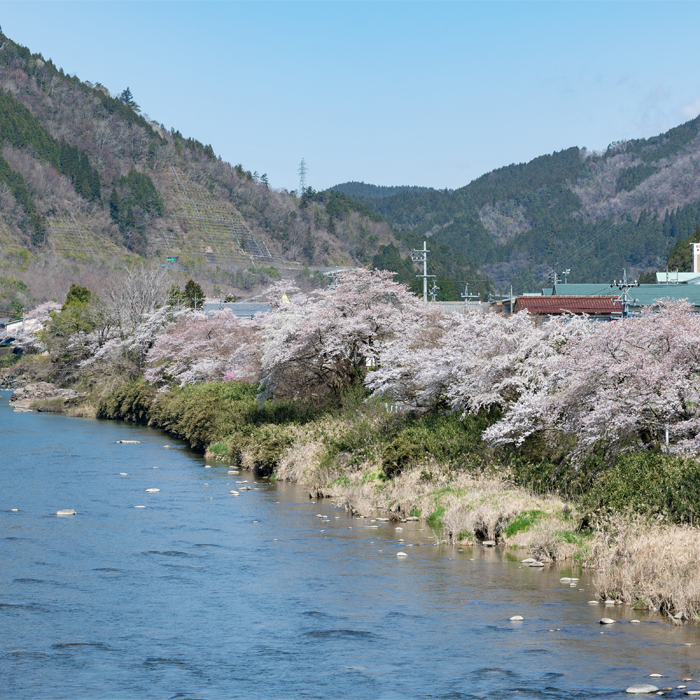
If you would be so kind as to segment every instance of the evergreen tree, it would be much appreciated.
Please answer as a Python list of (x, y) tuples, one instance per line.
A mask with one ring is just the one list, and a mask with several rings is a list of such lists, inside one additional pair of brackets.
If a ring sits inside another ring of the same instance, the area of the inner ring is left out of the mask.
[(85, 287), (71, 283), (71, 286), (61, 310), (63, 311), (71, 307), (84, 305), (90, 302), (91, 296), (91, 292)]
[(203, 305), (205, 296), (202, 288), (198, 283), (191, 279), (186, 283), (184, 294), (187, 306), (192, 309), (201, 309)]

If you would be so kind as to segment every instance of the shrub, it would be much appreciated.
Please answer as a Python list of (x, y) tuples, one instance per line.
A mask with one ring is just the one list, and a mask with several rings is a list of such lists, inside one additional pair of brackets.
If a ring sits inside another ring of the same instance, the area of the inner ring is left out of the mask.
[(456, 413), (442, 414), (432, 412), (420, 418), (413, 419), (385, 448), (382, 455), (382, 468), (385, 478), (393, 478), (408, 467), (432, 459), (440, 463), (458, 467), (465, 467), (468, 459), (472, 462), (475, 456), (477, 463), (482, 464), (488, 447), (481, 441), (481, 434), (485, 428), (497, 420), (499, 414), (496, 410), (482, 411), (476, 415), (468, 415), (461, 419)]
[(101, 399), (98, 405), (96, 414), (96, 418), (124, 420), (138, 423), (147, 424), (150, 418), (150, 411), (153, 403), (155, 392), (152, 386), (140, 380), (125, 383)]
[(581, 500), (591, 510), (631, 511), (645, 515), (661, 515), (676, 523), (695, 523), (695, 508), (700, 509), (700, 463), (693, 459), (650, 452), (623, 453), (610, 469), (603, 471), (584, 494)]

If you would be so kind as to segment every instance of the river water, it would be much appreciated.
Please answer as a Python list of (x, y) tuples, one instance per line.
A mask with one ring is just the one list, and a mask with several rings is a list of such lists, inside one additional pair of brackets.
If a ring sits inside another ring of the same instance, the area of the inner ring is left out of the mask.
[[(435, 547), (435, 532), (422, 523), (393, 524), (354, 519), (328, 502), (313, 503), (303, 488), (285, 484), (256, 483), (252, 474), (229, 475), (224, 467), (205, 468), (203, 458), (160, 431), (129, 424), (11, 411), (5, 391), (0, 399), (0, 697), (18, 699), (147, 698), (211, 700), (221, 698), (281, 699), (546, 698), (622, 698), (628, 685), (647, 681), (650, 673), (663, 673), (659, 686), (677, 686), (683, 677), (699, 677), (700, 629), (695, 625), (674, 628), (659, 618), (636, 613), (642, 624), (630, 624), (631, 610), (587, 605), (594, 595), (589, 575), (566, 566), (529, 569), (500, 549)], [(228, 492), (244, 479), (252, 489), (236, 497)], [(604, 629), (596, 622), (605, 615), (620, 621)], [(56, 517), (56, 510), (73, 507), (76, 517)], [(581, 578), (575, 588), (558, 580), (563, 576)], [(139, 444), (116, 444), (120, 439), (139, 440)], [(518, 613), (524, 622), (508, 621)], [(666, 694), (681, 697), (683, 689)]]

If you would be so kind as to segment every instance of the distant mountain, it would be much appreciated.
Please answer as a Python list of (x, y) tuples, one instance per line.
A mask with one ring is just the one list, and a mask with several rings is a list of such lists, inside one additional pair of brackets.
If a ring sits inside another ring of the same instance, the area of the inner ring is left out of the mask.
[(376, 199), (389, 197), (397, 194), (408, 193), (418, 194), (430, 191), (434, 191), (433, 188), (416, 186), (380, 186), (369, 184), (362, 182), (351, 181), (334, 186), (328, 189), (341, 192), (355, 199), (362, 198), (369, 198)]
[(423, 192), (403, 191), (387, 197), (357, 197), (360, 203), (383, 217), (402, 238), (430, 239), (430, 245), (443, 244), (462, 254), (505, 291), (512, 282), (515, 291), (533, 291), (546, 283), (551, 273), (570, 269), (569, 282), (603, 281), (619, 277), (624, 266), (631, 274), (664, 267), (669, 251), (678, 240), (687, 238), (700, 220), (700, 117), (656, 137), (614, 143), (603, 153), (593, 153), (576, 147), (537, 158), (528, 163), (501, 167), (452, 192), (433, 190)]
[(0, 261), (34, 254), (48, 262), (71, 260), (79, 264), (113, 264), (140, 257), (162, 264), (169, 258), (178, 258), (176, 268), (186, 271), (222, 271), (228, 274), (227, 283), (246, 284), (245, 269), (271, 265), (280, 267), (292, 261), (317, 266), (369, 264), (382, 246), (398, 242), (383, 219), (351, 199), (332, 210), (322, 198), (274, 190), (268, 185), (266, 176), (220, 161), (213, 148), (144, 116), (129, 89), (115, 95), (98, 83), (94, 85), (67, 74), (42, 56), (0, 34)]

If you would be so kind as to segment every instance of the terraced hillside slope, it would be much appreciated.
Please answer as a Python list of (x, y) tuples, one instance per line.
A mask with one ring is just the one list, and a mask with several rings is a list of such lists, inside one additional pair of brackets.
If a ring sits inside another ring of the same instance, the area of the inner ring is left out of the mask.
[(397, 243), (390, 229), (380, 218), (348, 198), (343, 207), (330, 212), (323, 201), (273, 188), (245, 168), (220, 161), (213, 148), (143, 116), (128, 89), (116, 97), (100, 84), (92, 84), (66, 74), (41, 55), (19, 45), (0, 33), (0, 134), (3, 140), (0, 161), (0, 256), (7, 258), (21, 249), (44, 258), (49, 263), (67, 259), (79, 263), (113, 263), (141, 257), (158, 264), (177, 256), (175, 268), (187, 271), (212, 269), (229, 270), (260, 266), (289, 267), (367, 264), (383, 245)]

